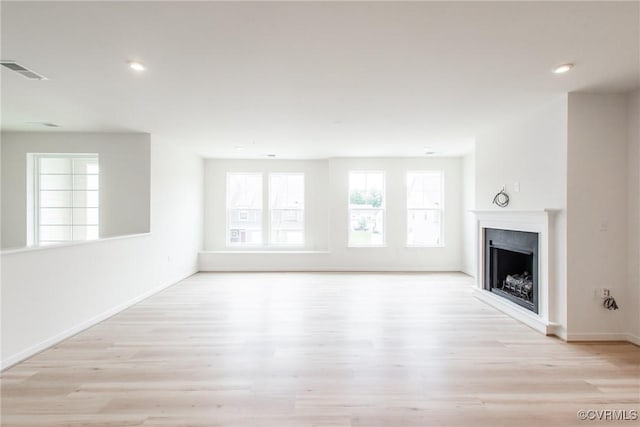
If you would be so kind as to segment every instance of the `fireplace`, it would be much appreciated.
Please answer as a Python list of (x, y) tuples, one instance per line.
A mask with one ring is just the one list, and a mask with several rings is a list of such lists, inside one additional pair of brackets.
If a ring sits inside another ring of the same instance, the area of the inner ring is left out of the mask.
[(484, 228), (484, 244), (485, 248), (484, 289), (527, 309), (537, 314), (539, 309), (538, 280), (538, 233), (502, 229)]

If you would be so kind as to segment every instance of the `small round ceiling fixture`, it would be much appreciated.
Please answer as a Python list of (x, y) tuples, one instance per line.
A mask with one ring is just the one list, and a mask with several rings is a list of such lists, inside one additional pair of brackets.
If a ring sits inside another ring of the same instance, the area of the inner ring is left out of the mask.
[(571, 70), (574, 66), (575, 65), (571, 63), (568, 63), (557, 66), (553, 71), (553, 73), (558, 74), (562, 74), (567, 72)]
[(136, 71), (141, 72), (146, 70), (146, 66), (140, 62), (138, 61), (129, 61), (129, 63), (128, 63), (130, 68)]

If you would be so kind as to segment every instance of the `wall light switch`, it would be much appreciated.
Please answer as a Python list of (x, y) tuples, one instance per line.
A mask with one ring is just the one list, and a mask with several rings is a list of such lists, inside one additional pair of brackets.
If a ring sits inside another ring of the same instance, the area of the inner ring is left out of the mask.
[(514, 185), (514, 191), (516, 192), (520, 192), (520, 182), (515, 182)]

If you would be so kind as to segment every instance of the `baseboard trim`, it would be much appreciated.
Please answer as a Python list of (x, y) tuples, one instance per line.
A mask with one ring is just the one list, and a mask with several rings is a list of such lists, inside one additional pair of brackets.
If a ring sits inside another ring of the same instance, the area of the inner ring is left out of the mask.
[(109, 309), (91, 318), (40, 342), (5, 359), (0, 362), (0, 371), (3, 371), (67, 339), (111, 317), (136, 304), (181, 281), (191, 276), (199, 271), (197, 267), (193, 267), (187, 272), (181, 274), (177, 280), (173, 280), (154, 288), (123, 303)]
[(608, 341), (626, 341), (636, 345), (640, 346), (640, 337), (634, 335), (630, 333), (568, 333), (567, 336), (567, 342), (599, 341), (605, 342)]
[(342, 272), (346, 273), (353, 272), (376, 273), (389, 272), (395, 272), (399, 273), (406, 272), (427, 273), (432, 272), (436, 273), (453, 272), (461, 272), (460, 268), (450, 267), (436, 268), (414, 267), (388, 267), (384, 266), (366, 267), (337, 267), (333, 266), (313, 267), (304, 266), (304, 267), (285, 266), (263, 267), (246, 268), (242, 267), (200, 266), (199, 272), (244, 272), (248, 273), (257, 272), (325, 272)]

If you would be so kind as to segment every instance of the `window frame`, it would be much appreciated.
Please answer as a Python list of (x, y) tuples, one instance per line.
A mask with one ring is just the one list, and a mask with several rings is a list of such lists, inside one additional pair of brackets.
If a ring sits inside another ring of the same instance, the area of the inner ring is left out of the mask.
[[(386, 217), (386, 171), (382, 170), (349, 170), (347, 177), (347, 242), (347, 248), (356, 248), (360, 249), (369, 248), (383, 248), (387, 247), (387, 243), (386, 239), (387, 235), (386, 228), (387, 224)], [(380, 208), (352, 208), (350, 199), (351, 193), (351, 180), (352, 174), (382, 174), (382, 187), (381, 191), (382, 195), (382, 203)], [(383, 222), (382, 241), (380, 244), (354, 244), (351, 239), (352, 233), (351, 218), (353, 210), (358, 211), (368, 211), (377, 210), (382, 212), (382, 224)]]
[[(68, 243), (96, 240), (100, 240), (100, 192), (100, 158), (99, 153), (27, 153), (27, 188), (30, 193), (27, 198), (29, 206), (27, 206), (28, 218), (27, 242), (31, 246), (41, 246), (58, 245)], [(55, 209), (71, 209), (71, 220), (69, 224), (44, 224), (44, 226), (70, 226), (70, 238), (63, 240), (46, 240), (44, 244), (40, 237), (42, 224), (41, 223), (41, 191), (71, 191), (71, 206), (55, 207)], [(79, 209), (74, 206), (74, 195), (76, 191), (97, 192), (98, 200), (96, 207), (83, 206), (80, 208), (97, 209), (97, 224), (80, 224), (74, 223), (73, 209)], [(70, 176), (71, 188), (63, 190), (41, 190), (41, 175), (66, 175)], [(71, 172), (67, 174), (50, 173), (46, 174), (41, 173), (41, 159), (69, 159), (71, 163)], [(98, 165), (98, 174), (76, 173), (73, 169), (73, 159), (95, 159)], [(75, 176), (98, 175), (98, 190), (81, 190), (75, 189)], [(78, 240), (74, 239), (74, 227), (98, 227), (98, 234), (97, 238)]]
[[(409, 248), (441, 248), (445, 247), (445, 175), (443, 170), (437, 169), (430, 169), (426, 170), (407, 170), (405, 174), (405, 245)], [(409, 178), (410, 174), (437, 174), (440, 179), (440, 208), (409, 208)], [(439, 244), (418, 244), (409, 242), (409, 216), (411, 211), (425, 211), (440, 212), (440, 229)]]

